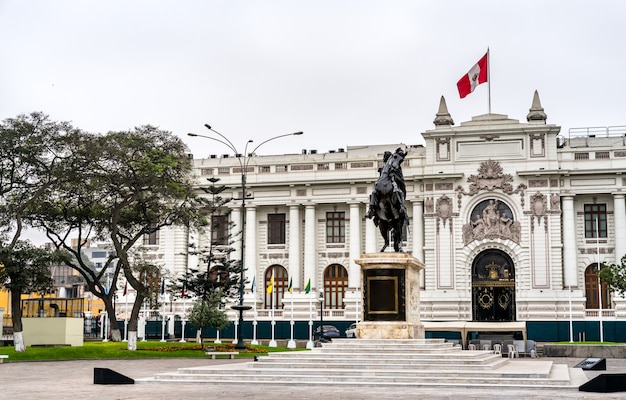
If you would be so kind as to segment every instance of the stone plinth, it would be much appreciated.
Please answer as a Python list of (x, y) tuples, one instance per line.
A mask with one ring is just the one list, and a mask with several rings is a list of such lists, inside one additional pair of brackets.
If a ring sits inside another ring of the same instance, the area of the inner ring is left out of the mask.
[(419, 315), (420, 297), (419, 275), (424, 265), (411, 255), (403, 253), (373, 253), (364, 255), (354, 261), (362, 267), (363, 285), (363, 320), (357, 325), (356, 334), (357, 338), (368, 339), (421, 339), (425, 337), (423, 324), (421, 324)]

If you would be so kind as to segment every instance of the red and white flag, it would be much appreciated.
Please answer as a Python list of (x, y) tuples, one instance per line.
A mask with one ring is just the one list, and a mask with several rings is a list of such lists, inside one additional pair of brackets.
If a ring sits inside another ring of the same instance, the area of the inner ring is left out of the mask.
[(457, 87), (459, 92), (460, 98), (464, 98), (469, 94), (473, 92), (476, 87), (481, 84), (487, 82), (488, 78), (488, 57), (489, 51), (469, 70), (469, 72), (460, 79), (457, 83)]

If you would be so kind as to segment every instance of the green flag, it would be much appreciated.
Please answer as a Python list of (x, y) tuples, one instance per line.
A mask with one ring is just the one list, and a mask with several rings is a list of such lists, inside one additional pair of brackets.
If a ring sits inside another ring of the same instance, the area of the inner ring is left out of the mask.
[(310, 278), (309, 278), (305, 287), (305, 293), (308, 294), (310, 292), (311, 288), (311, 282)]
[(292, 285), (292, 278), (290, 277), (288, 288), (288, 292), (291, 293), (292, 293), (293, 288)]

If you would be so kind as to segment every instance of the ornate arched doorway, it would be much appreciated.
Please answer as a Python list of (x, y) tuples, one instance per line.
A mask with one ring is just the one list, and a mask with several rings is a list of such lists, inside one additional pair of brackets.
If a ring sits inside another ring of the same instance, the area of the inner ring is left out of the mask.
[(476, 257), (472, 265), (472, 285), (473, 321), (515, 321), (515, 279), (514, 266), (510, 257), (503, 251), (491, 249), (482, 252)]

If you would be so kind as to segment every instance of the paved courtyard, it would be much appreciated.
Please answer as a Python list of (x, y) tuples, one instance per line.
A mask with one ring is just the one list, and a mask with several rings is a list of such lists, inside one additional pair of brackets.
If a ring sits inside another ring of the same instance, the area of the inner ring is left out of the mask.
[[(355, 386), (346, 387), (291, 385), (246, 385), (176, 384), (143, 383), (132, 385), (93, 385), (93, 368), (109, 368), (134, 379), (150, 377), (156, 373), (173, 371), (182, 367), (240, 363), (248, 360), (161, 359), (153, 360), (97, 360), (5, 363), (0, 365), (0, 398), (15, 399), (144, 399), (148, 400), (223, 399), (282, 399), (286, 400), (313, 399), (353, 400), (420, 399), (552, 399), (556, 398), (579, 399), (626, 399), (626, 393), (590, 393), (573, 390), (510, 390), (494, 389), (487, 386), (483, 388), (422, 388)], [(601, 373), (626, 373), (626, 359), (607, 359), (607, 371), (584, 371), (590, 379)], [(583, 359), (550, 358), (556, 363), (573, 366)], [(531, 359), (519, 358), (512, 362), (524, 362)]]

